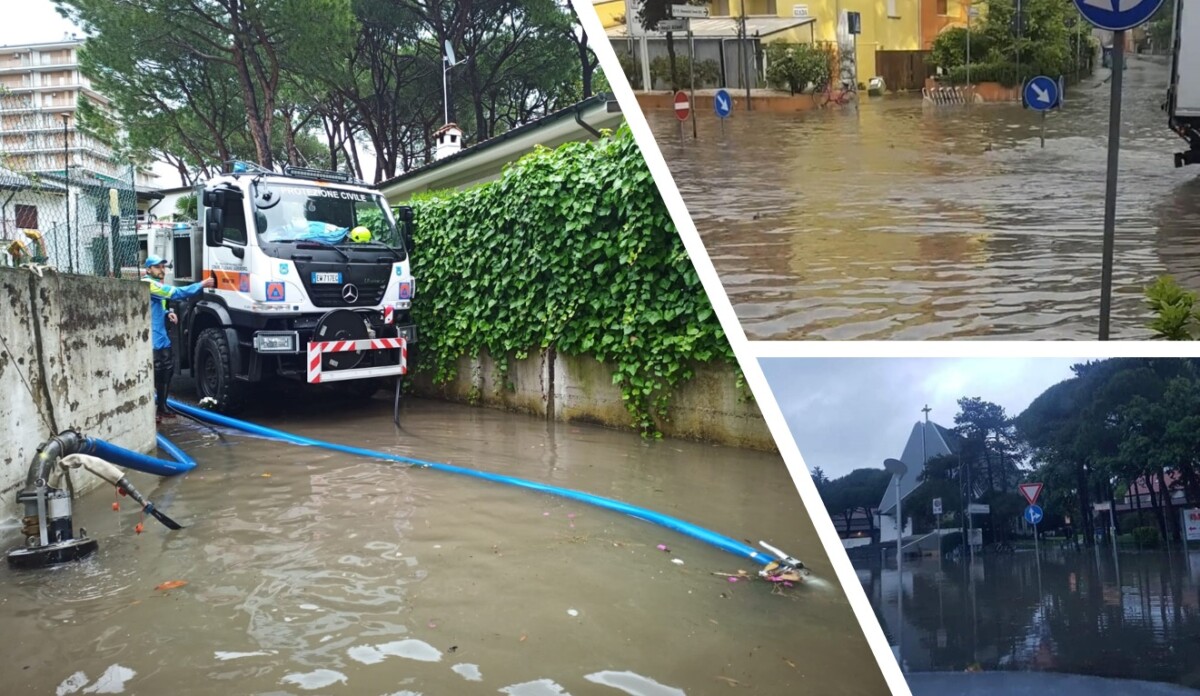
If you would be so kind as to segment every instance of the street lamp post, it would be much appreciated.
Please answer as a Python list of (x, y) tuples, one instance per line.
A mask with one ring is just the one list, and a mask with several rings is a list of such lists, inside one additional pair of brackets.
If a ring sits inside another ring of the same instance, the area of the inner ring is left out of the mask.
[(903, 662), (901, 652), (903, 620), (903, 606), (902, 541), (903, 537), (904, 523), (902, 512), (901, 489), (901, 481), (907, 471), (907, 467), (901, 460), (888, 458), (884, 462), (884, 469), (892, 475), (896, 482), (896, 506), (897, 528), (896, 554), (897, 564), (897, 604), (899, 620), (897, 626), (897, 661), (903, 669)]

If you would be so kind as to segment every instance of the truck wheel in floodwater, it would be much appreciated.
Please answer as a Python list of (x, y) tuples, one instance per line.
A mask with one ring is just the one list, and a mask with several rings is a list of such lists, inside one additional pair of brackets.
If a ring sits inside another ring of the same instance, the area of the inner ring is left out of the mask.
[(198, 399), (210, 397), (216, 400), (216, 411), (227, 414), (235, 414), (243, 409), (245, 398), (245, 386), (236, 381), (232, 364), (230, 350), (225, 330), (220, 328), (211, 328), (203, 330), (198, 338), (194, 363), (194, 373)]

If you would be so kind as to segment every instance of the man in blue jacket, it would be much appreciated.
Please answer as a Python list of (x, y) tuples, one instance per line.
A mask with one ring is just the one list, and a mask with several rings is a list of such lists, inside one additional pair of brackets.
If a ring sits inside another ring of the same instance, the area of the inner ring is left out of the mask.
[(174, 361), (166, 322), (177, 323), (178, 319), (169, 302), (187, 299), (214, 285), (212, 277), (183, 287), (177, 287), (163, 283), (167, 262), (156, 255), (149, 255), (144, 263), (147, 273), (142, 279), (150, 288), (150, 297), (154, 375), (157, 408), (156, 423), (165, 418), (173, 418), (174, 414), (167, 409), (166, 401), (174, 367)]

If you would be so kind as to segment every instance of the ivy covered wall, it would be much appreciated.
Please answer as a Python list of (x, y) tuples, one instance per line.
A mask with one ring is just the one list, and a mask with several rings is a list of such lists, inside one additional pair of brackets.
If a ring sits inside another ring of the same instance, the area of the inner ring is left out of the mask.
[(417, 221), (414, 272), (419, 286), (414, 313), (421, 339), (420, 371), (432, 371), (435, 384), (453, 380), (460, 357), (485, 354), (522, 360), (546, 348), (568, 355), (591, 357), (611, 367), (633, 426), (648, 435), (658, 435), (654, 419), (665, 417), (673, 389), (693, 377), (694, 366), (713, 363), (729, 367), (730, 380), (741, 381), (736, 362), (642, 156), (626, 126), (598, 141), (570, 143), (555, 150), (541, 149), (508, 166), (501, 178), (468, 190), (427, 194), (412, 201)]

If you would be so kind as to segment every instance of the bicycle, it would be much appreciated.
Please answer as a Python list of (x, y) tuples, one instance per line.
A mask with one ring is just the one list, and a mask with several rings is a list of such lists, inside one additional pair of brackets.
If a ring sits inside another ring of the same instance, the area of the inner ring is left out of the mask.
[(819, 107), (824, 107), (832, 103), (842, 106), (849, 104), (856, 99), (856, 90), (852, 89), (849, 82), (843, 81), (838, 89), (834, 90), (832, 82), (827, 82), (822, 89), (814, 90), (812, 94), (815, 104)]

